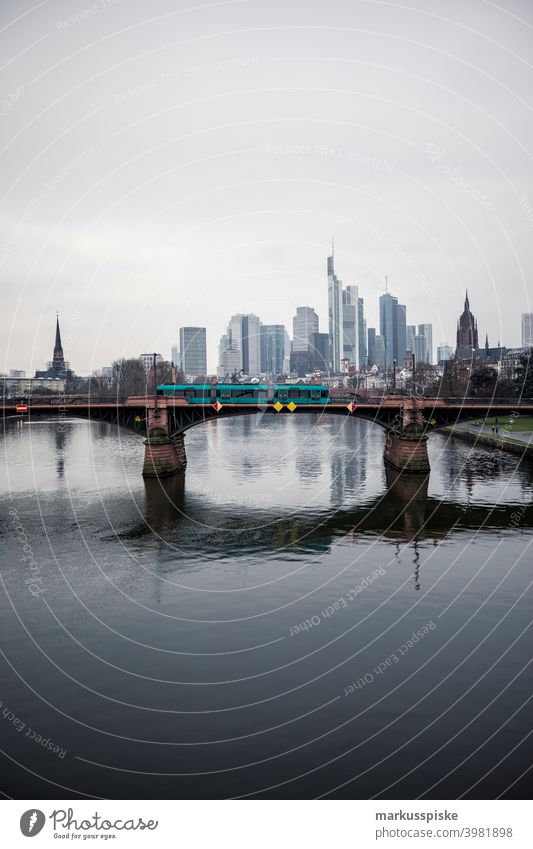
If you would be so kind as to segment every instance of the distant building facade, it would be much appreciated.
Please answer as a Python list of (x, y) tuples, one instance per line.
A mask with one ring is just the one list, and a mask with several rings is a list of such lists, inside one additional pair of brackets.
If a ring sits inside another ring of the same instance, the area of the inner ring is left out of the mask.
[(440, 364), (448, 360), (452, 359), (453, 355), (453, 349), (451, 346), (441, 342), (441, 345), (437, 347), (437, 363)]
[(528, 348), (533, 347), (533, 313), (523, 313), (521, 317), (522, 343), (522, 348)]
[[(139, 355), (139, 359), (140, 359), (146, 372), (148, 372), (152, 368), (154, 359), (154, 353), (144, 353)], [(155, 356), (156, 360), (156, 364), (164, 361), (161, 353), (156, 353)]]
[(187, 376), (194, 377), (207, 374), (207, 360), (206, 327), (197, 327), (187, 326), (179, 328), (179, 366), (182, 372)]

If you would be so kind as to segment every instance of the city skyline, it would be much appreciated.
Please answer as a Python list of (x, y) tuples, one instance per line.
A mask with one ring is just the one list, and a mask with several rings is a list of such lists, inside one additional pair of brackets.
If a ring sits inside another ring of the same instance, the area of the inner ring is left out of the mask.
[[(401, 367), (403, 357), (398, 355), (398, 340), (394, 349), (390, 346), (381, 353), (381, 348), (376, 352), (373, 347), (383, 339), (383, 329), (388, 325), (392, 340), (394, 334), (391, 315), (387, 319), (384, 307), (385, 303), (395, 310), (406, 328), (400, 332), (405, 335), (405, 350), (414, 352), (418, 361), (439, 362), (434, 353), (440, 349), (457, 349), (458, 330), (462, 319), (468, 326), (469, 320), (465, 317), (469, 308), (469, 295), (466, 289), (463, 313), (456, 321), (455, 335), (457, 339), (454, 345), (452, 333), (445, 339), (441, 339), (437, 345), (434, 340), (434, 325), (432, 321), (412, 325), (406, 322), (406, 312), (409, 305), (398, 303), (398, 298), (389, 291), (388, 277), (385, 278), (385, 290), (378, 298), (378, 320), (376, 326), (372, 326), (367, 319), (364, 305), (367, 298), (359, 297), (359, 287), (352, 284), (344, 286), (342, 281), (334, 274), (341, 302), (341, 325), (346, 307), (354, 304), (356, 325), (351, 331), (346, 329), (346, 322), (342, 329), (342, 344), (343, 358), (347, 358), (353, 363), (357, 362), (359, 368), (364, 368), (361, 358), (362, 349), (366, 350), (367, 357), (366, 363), (374, 350), (374, 361), (378, 364), (390, 365), (390, 357), (397, 360), (397, 366)], [(253, 362), (259, 362), (258, 373), (267, 371), (263, 367), (265, 354), (262, 349), (261, 332), (264, 327), (276, 328), (283, 327), (285, 331), (285, 346), (275, 343), (278, 348), (283, 347), (283, 355), (288, 357), (287, 340), (293, 345), (294, 333), (294, 321), (300, 311), (306, 311), (305, 325), (311, 314), (318, 320), (318, 327), (315, 320), (309, 327), (309, 338), (314, 332), (320, 336), (329, 335), (324, 329), (325, 322), (320, 320), (320, 316), (314, 306), (295, 306), (291, 321), (286, 324), (279, 322), (269, 324), (253, 313), (237, 313), (232, 317), (251, 316), (257, 320), (257, 349), (253, 354)], [(211, 367), (209, 357), (209, 335), (207, 327), (197, 325), (180, 327), (175, 335), (177, 339), (185, 331), (191, 331), (192, 356), (206, 362), (206, 368), (195, 373), (216, 374), (220, 372), (220, 346), (231, 323), (231, 318), (225, 334), (222, 334), (216, 347), (217, 353), (215, 366)], [(170, 355), (169, 360), (181, 368), (181, 350), (180, 343), (172, 342), (168, 348)], [(0, 374), (6, 375), (13, 371), (23, 371), (29, 374), (38, 373), (44, 376), (46, 370), (35, 368), (21, 368), (10, 363), (7, 368), (0, 370)], [(520, 313), (520, 325), (523, 342), (525, 329), (531, 327), (531, 313)], [(333, 256), (327, 257), (327, 275), (328, 294), (331, 288), (331, 277), (330, 272), (333, 268)], [(518, 348), (524, 345), (505, 345), (505, 341), (498, 340), (498, 344), (508, 348)], [(99, 372), (109, 364), (99, 364), (94, 366), (93, 371)], [(56, 343), (59, 330), (59, 313), (56, 313)], [(233, 358), (231, 371), (237, 370), (237, 359)], [(472, 342), (477, 336), (477, 320), (473, 331)], [(350, 340), (350, 333), (355, 333), (357, 344)], [(134, 358), (140, 356), (137, 350), (128, 355)], [(288, 327), (293, 329), (293, 336), (289, 338)], [(158, 344), (155, 348), (166, 350), (165, 346)], [(194, 341), (199, 332), (202, 341)], [(211, 339), (211, 352), (215, 347), (215, 343)], [(68, 334), (68, 341), (72, 344), (72, 335)], [(48, 359), (48, 371), (53, 364)], [(488, 338), (488, 331), (484, 331), (484, 337)], [(202, 352), (196, 350), (199, 343)], [(85, 374), (80, 368), (78, 374)], [(120, 359), (119, 355), (111, 359)], [(466, 347), (477, 347), (472, 344)], [(463, 327), (463, 336), (466, 331)], [(41, 359), (37, 362), (45, 362)]]

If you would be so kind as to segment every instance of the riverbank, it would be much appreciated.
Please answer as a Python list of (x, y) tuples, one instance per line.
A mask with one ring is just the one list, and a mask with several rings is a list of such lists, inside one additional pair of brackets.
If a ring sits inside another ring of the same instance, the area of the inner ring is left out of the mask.
[(522, 456), (533, 457), (533, 432), (517, 428), (513, 434), (513, 425), (504, 426), (500, 423), (498, 427), (498, 432), (492, 432), (492, 425), (490, 428), (469, 423), (465, 423), (449, 427), (441, 428), (441, 431), (475, 444), (507, 451)]

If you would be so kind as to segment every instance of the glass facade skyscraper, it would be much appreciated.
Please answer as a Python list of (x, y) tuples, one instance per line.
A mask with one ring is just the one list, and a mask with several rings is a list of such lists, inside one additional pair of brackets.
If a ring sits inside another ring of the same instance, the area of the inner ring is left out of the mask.
[(206, 327), (181, 327), (179, 330), (179, 366), (185, 375), (193, 377), (207, 374)]
[(268, 375), (277, 375), (283, 373), (283, 366), (285, 354), (285, 326), (277, 324), (275, 325), (261, 325), (260, 330), (260, 343), (261, 373)]

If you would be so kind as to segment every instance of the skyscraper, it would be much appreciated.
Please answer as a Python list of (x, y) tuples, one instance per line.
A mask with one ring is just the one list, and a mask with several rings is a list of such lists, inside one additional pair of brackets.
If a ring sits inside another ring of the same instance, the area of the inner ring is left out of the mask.
[(368, 359), (367, 342), (367, 333), (366, 320), (364, 314), (364, 299), (360, 297), (358, 299), (358, 324), (359, 352), (358, 350), (359, 358), (359, 369), (366, 367)]
[(231, 317), (226, 334), (221, 338), (219, 348), (219, 377), (241, 371), (246, 375), (252, 377), (261, 373), (260, 339), (260, 319), (253, 314), (238, 314)]
[(427, 362), (427, 341), (425, 336), (421, 334), (417, 334), (414, 339), (414, 351), (416, 363), (418, 364)]
[(384, 342), (386, 362), (386, 369), (391, 368), (394, 359), (398, 365), (403, 362), (406, 348), (406, 306), (398, 303), (398, 299), (387, 291), (379, 298), (380, 310), (380, 331)]
[(329, 353), (330, 367), (334, 373), (340, 373), (341, 367), (341, 361), (344, 355), (343, 346), (343, 316), (342, 283), (337, 277), (334, 270), (334, 254), (332, 245), (332, 254), (327, 260), (328, 286), (328, 307), (329, 329)]
[(464, 309), (457, 323), (456, 350), (456, 357), (463, 359), (471, 359), (474, 350), (479, 348), (477, 322), (474, 316), (470, 310), (468, 292), (466, 292)]
[(311, 364), (312, 369), (319, 370), (322, 372), (329, 372), (329, 334), (320, 332), (316, 332), (311, 334), (309, 350), (310, 348)]
[(368, 364), (371, 366), (376, 365), (381, 370), (383, 370), (385, 365), (385, 349), (383, 337), (376, 334), (376, 328), (368, 328)]
[(261, 373), (268, 375), (274, 375), (282, 374), (284, 370), (285, 344), (285, 336), (286, 334), (284, 325), (261, 325), (260, 330), (260, 341)]
[(397, 342), (395, 356), (396, 361), (399, 366), (402, 363), (404, 358), (407, 345), (406, 344), (406, 324), (407, 320), (406, 311), (406, 305), (398, 304), (397, 333)]
[(414, 339), (417, 333), (416, 325), (406, 325), (406, 349), (414, 353)]
[(179, 366), (185, 375), (193, 377), (207, 374), (206, 331), (206, 327), (181, 327), (179, 330)]
[(424, 336), (426, 341), (426, 357), (425, 362), (431, 365), (433, 364), (433, 351), (432, 328), (432, 324), (424, 323), (426, 324), (418, 324), (418, 334)]
[(296, 314), (293, 318), (293, 351), (308, 351), (309, 347), (311, 334), (319, 331), (319, 318), (315, 311), (311, 307), (305, 306), (296, 308)]
[(523, 313), (521, 319), (522, 317), (521, 325), (522, 323), (522, 347), (527, 348), (533, 347), (533, 313)]
[(349, 285), (342, 292), (342, 326), (343, 334), (342, 338), (343, 344), (343, 358), (358, 369), (359, 367), (359, 323), (358, 286)]

